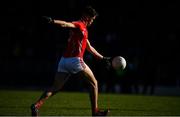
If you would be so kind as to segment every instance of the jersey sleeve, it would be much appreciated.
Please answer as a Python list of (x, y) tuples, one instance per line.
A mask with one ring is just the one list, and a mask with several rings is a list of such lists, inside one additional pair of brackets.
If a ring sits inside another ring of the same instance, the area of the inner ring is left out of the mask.
[(71, 22), (76, 26), (74, 27), (81, 28), (81, 24), (78, 22)]

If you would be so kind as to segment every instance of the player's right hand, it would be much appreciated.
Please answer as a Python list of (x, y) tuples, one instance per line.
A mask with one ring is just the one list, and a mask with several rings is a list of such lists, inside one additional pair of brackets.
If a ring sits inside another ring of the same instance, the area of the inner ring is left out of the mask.
[(46, 22), (51, 24), (55, 22), (54, 21), (51, 17), (46, 16), (42, 16), (42, 17)]
[(111, 57), (103, 57), (103, 59), (102, 60), (105, 65), (106, 68), (109, 69), (110, 69), (111, 65), (111, 60), (112, 62)]

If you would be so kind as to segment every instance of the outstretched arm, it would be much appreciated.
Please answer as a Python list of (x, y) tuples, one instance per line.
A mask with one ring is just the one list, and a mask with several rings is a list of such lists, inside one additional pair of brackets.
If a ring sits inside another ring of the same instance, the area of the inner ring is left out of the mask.
[(54, 20), (54, 23), (60, 25), (62, 27), (72, 28), (76, 28), (76, 27), (73, 23), (64, 21), (62, 20)]
[(57, 20), (47, 16), (43, 16), (43, 17), (48, 23), (53, 24), (57, 24), (61, 26), (62, 27), (72, 28), (76, 28), (76, 27), (73, 23), (61, 20)]
[(87, 42), (87, 48), (86, 49), (97, 58), (99, 59), (103, 59), (103, 56), (101, 54), (96, 51), (94, 47), (92, 47), (88, 39)]

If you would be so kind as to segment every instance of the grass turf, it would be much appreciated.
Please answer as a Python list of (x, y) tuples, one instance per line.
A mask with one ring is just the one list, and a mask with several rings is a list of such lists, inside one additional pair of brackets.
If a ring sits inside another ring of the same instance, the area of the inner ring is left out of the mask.
[[(180, 97), (160, 96), (152, 96), (134, 95), (112, 94), (99, 94), (99, 107), (102, 108), (110, 108), (110, 116), (173, 116), (171, 115), (179, 116), (180, 114)], [(88, 93), (72, 92), (59, 92), (59, 93), (51, 98), (47, 101), (46, 101), (40, 110), (40, 115), (45, 116), (90, 116), (91, 114), (90, 106), (89, 97)], [(30, 116), (31, 114), (30, 109), (30, 105), (38, 99), (42, 92), (43, 91), (28, 91), (6, 90), (0, 90), (0, 115), (3, 116)]]

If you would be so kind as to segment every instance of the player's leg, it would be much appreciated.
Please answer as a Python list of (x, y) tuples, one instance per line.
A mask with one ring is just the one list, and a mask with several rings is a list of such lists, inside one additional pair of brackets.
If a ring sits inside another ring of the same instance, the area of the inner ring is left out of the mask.
[(94, 76), (92, 72), (88, 66), (86, 66), (86, 68), (82, 71), (78, 73), (78, 77), (79, 76), (85, 80), (88, 84), (90, 93), (91, 104), (92, 108), (92, 112), (94, 112), (98, 107), (97, 100), (98, 102), (98, 85), (97, 81)]
[(84, 80), (88, 83), (90, 94), (91, 105), (92, 111), (92, 115), (99, 115), (103, 116), (104, 114), (104, 116), (107, 115), (108, 111), (109, 113), (109, 110), (103, 111), (98, 110), (98, 83), (93, 73), (90, 68), (86, 65), (85, 69), (79, 72), (77, 75), (84, 79), (86, 79)]
[(36, 103), (32, 104), (31, 108), (32, 112), (32, 115), (37, 116), (38, 112), (37, 112), (39, 108), (43, 105), (44, 101), (48, 99), (50, 97), (57, 93), (64, 85), (65, 83), (68, 79), (70, 75), (67, 73), (61, 72), (57, 72), (55, 76), (55, 77), (52, 87), (47, 90), (48, 91), (43, 92), (43, 93)]

